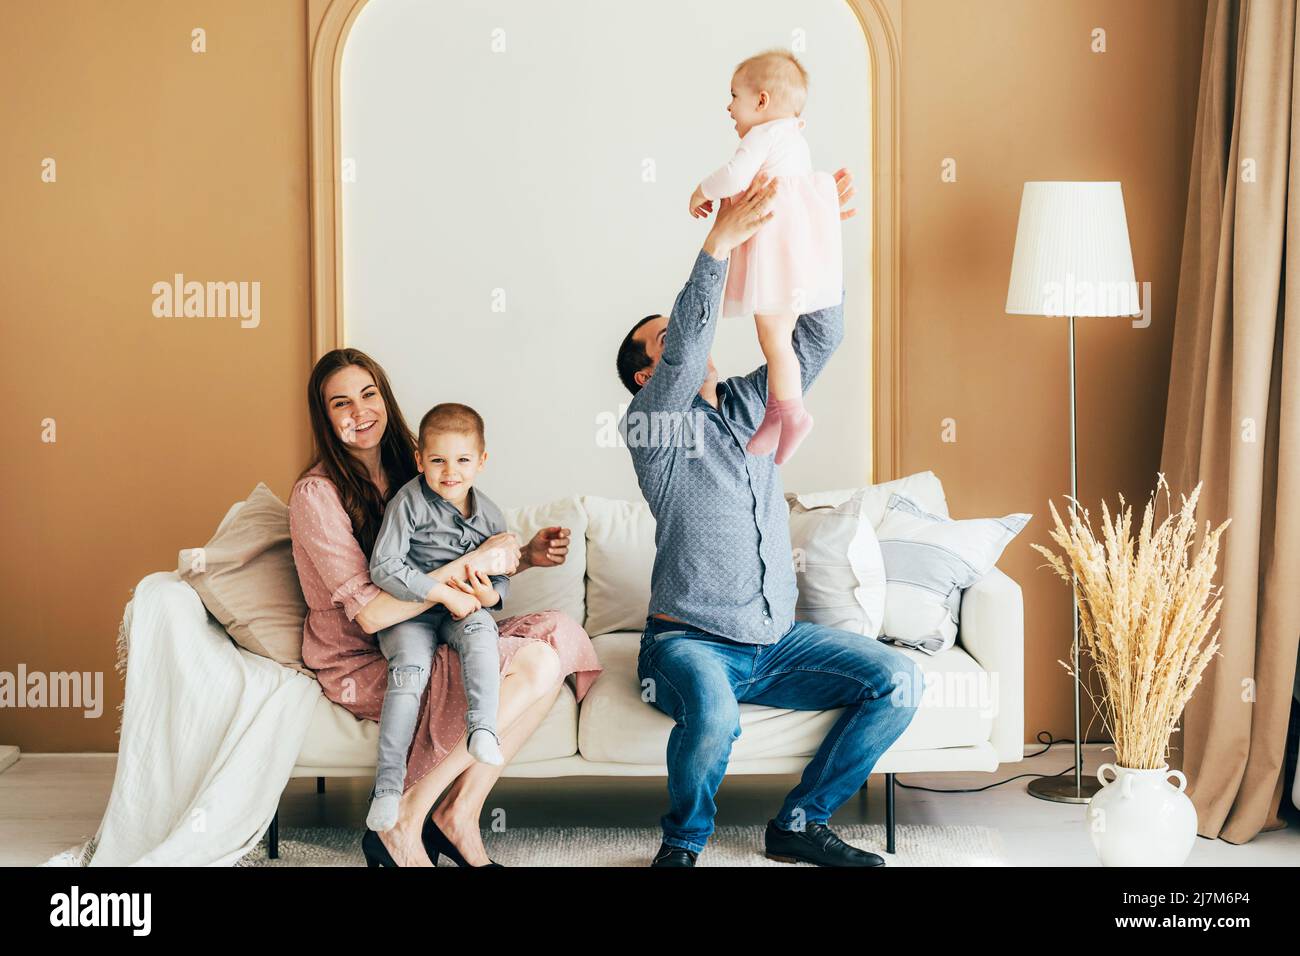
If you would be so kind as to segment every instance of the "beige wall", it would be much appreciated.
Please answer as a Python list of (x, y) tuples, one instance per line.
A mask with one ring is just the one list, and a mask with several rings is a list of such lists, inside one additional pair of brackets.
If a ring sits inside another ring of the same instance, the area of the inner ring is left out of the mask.
[[(121, 684), (111, 668), (117, 622), (132, 587), (145, 573), (174, 566), (177, 548), (203, 543), (227, 503), (261, 480), (285, 497), (309, 450), (300, 394), (307, 372), (306, 3), (134, 1), (129, 24), (117, 4), (46, 0), (13, 6), (0, 43), (0, 170), (5, 214), (0, 235), (0, 295), (6, 351), (5, 406), (11, 421), (0, 516), (9, 537), (0, 555), (0, 670), (103, 670), (107, 702), (98, 721), (60, 710), (0, 710), (0, 740), (33, 751), (113, 750)], [(1200, 0), (1036, 2), (1032, 0), (906, 0), (903, 24), (904, 468), (937, 470), (959, 517), (1030, 510), (1038, 516), (1001, 563), (1026, 588), (1027, 732), (1069, 733), (1069, 681), (1055, 662), (1068, 648), (1068, 597), (1026, 545), (1045, 540), (1045, 501), (1069, 488), (1064, 324), (1002, 315), (1021, 184), (1026, 179), (1119, 179), (1124, 183), (1137, 273), (1152, 282), (1155, 310), (1149, 330), (1088, 321), (1080, 334), (1081, 493), (1088, 503), (1119, 491), (1141, 500), (1157, 467), (1203, 12)], [(261, 281), (261, 324), (246, 330), (230, 319), (155, 319), (150, 286), (176, 272), (201, 280)], [(1110, 52), (1088, 53), (1088, 31), (1107, 28)], [(957, 158), (959, 182), (940, 184), (939, 163)], [(206, 28), (208, 53), (190, 53), (192, 28)], [(40, 182), (41, 160), (57, 159), (58, 183)], [(41, 420), (56, 419), (58, 442), (40, 442)], [(944, 417), (957, 419), (957, 443), (939, 440)]]
[[(1096, 514), (1101, 498), (1145, 502), (1158, 470), (1205, 7), (1199, 0), (1071, 0), (1065, 3), (1036, 0), (905, 0), (903, 30), (902, 130), (903, 470), (931, 468), (943, 479), (953, 515), (966, 518), (1029, 510), (1036, 517), (1008, 549), (999, 565), (1025, 589), (1026, 735), (1031, 742), (1039, 730), (1073, 738), (1070, 677), (1057, 661), (1070, 658), (1070, 590), (1051, 573), (1029, 542), (1049, 544), (1047, 501), (1070, 493), (1067, 320), (1005, 315), (1004, 310), (1022, 187), (1026, 180), (1119, 180), (1122, 184), (1138, 281), (1151, 281), (1151, 327), (1136, 330), (1124, 319), (1088, 319), (1077, 322), (1079, 499)], [(1097, 26), (1106, 29), (1107, 53), (1090, 53), (1090, 32)], [(957, 182), (941, 183), (940, 164), (950, 156), (957, 161)], [(945, 443), (941, 433), (943, 418), (955, 418), (957, 442)], [(1088, 736), (1102, 737), (1100, 721)]]
[[(284, 497), (309, 451), (302, 396), (308, 365), (305, 7), (301, 2), (246, 0), (103, 3), (86, 0), (43, 0), (7, 6), (0, 49), (0, 181), (3, 185), (0, 271), (5, 353), (5, 410), (12, 427), (6, 442), (0, 563), (0, 669), (103, 671), (107, 704), (97, 720), (69, 710), (0, 710), (0, 741), (36, 751), (114, 750), (122, 684), (112, 668), (117, 625), (133, 585), (148, 572), (176, 567), (178, 549), (204, 543), (229, 502), (246, 495), (260, 479)], [(154, 318), (151, 285), (178, 272), (191, 279), (261, 281), (260, 326), (244, 330), (236, 319)], [(190, 52), (190, 32), (206, 28), (208, 53)], [(40, 182), (42, 158), (57, 160), (57, 183)], [(57, 442), (41, 443), (41, 420), (57, 422)]]

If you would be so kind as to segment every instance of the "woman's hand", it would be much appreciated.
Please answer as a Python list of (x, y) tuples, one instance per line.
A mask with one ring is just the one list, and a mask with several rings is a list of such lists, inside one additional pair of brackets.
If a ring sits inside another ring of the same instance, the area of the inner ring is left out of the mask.
[(833, 174), (836, 183), (841, 210), (840, 215), (841, 220), (847, 220), (857, 214), (857, 209), (846, 208), (847, 203), (852, 199), (856, 191), (852, 183), (852, 175), (846, 168), (841, 168)]
[(779, 181), (760, 172), (753, 180), (749, 189), (739, 200), (724, 199), (714, 220), (714, 224), (703, 246), (703, 251), (715, 259), (726, 259), (732, 250), (751, 236), (773, 216), (770, 208), (777, 191)]
[(519, 569), (529, 567), (549, 567), (561, 565), (565, 562), (570, 542), (570, 529), (558, 526), (540, 529), (529, 542), (524, 550)]
[(465, 564), (468, 569), (481, 571), (488, 575), (501, 574), (514, 574), (519, 567), (521, 552), (517, 538), (511, 531), (497, 533), (488, 538), (476, 549), (465, 556)]

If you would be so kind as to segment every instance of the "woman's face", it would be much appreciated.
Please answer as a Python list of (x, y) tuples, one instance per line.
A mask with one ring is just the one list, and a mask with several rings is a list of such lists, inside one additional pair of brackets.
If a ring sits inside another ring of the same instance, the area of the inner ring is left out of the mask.
[(327, 413), (337, 436), (349, 449), (360, 450), (376, 448), (381, 442), (387, 423), (387, 413), (381, 394), (370, 373), (358, 366), (347, 366), (338, 370), (326, 379), (323, 386), (323, 395)]

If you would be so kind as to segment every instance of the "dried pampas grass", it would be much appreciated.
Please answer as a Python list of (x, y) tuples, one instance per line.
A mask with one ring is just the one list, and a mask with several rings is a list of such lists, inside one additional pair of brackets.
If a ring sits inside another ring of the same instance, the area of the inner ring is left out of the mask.
[[(1119, 495), (1121, 510), (1112, 518), (1104, 501), (1100, 541), (1094, 534), (1087, 510), (1071, 497), (1068, 527), (1049, 500), (1055, 526), (1050, 536), (1062, 550), (1063, 557), (1034, 543), (1063, 581), (1075, 583), (1080, 622), (1080, 649), (1091, 657), (1102, 686), (1100, 702), (1087, 690), (1114, 742), (1117, 764), (1131, 769), (1158, 769), (1166, 765), (1169, 739), (1207, 664), (1219, 649), (1217, 630), (1209, 634), (1221, 606), (1221, 589), (1213, 586), (1219, 540), (1229, 521), (1210, 531), (1208, 521), (1198, 549), (1193, 548), (1200, 483), (1175, 514), (1171, 508), (1169, 487), (1161, 473), (1156, 491), (1148, 502), (1136, 541), (1131, 534), (1132, 510)], [(1165, 490), (1167, 516), (1155, 526), (1155, 498), (1161, 488)], [(1060, 662), (1077, 678), (1069, 664)]]

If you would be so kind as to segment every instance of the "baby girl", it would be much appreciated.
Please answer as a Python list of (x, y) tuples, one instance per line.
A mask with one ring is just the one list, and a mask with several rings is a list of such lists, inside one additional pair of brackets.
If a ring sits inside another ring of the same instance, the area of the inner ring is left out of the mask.
[(714, 201), (744, 193), (760, 171), (779, 181), (770, 220), (731, 254), (724, 292), (723, 317), (753, 314), (761, 347), (768, 364), (768, 391), (765, 418), (746, 447), (751, 454), (764, 455), (776, 450), (775, 463), (784, 464), (813, 426), (813, 419), (803, 406), (800, 362), (791, 341), (797, 316), (841, 303), (842, 299), (841, 235), (837, 187), (831, 173), (812, 170), (809, 147), (801, 132), (805, 124), (800, 117), (807, 95), (807, 73), (788, 51), (772, 50), (742, 61), (733, 75), (729, 112), (741, 141), (732, 159), (701, 182), (690, 199), (690, 213), (697, 218), (708, 216)]

